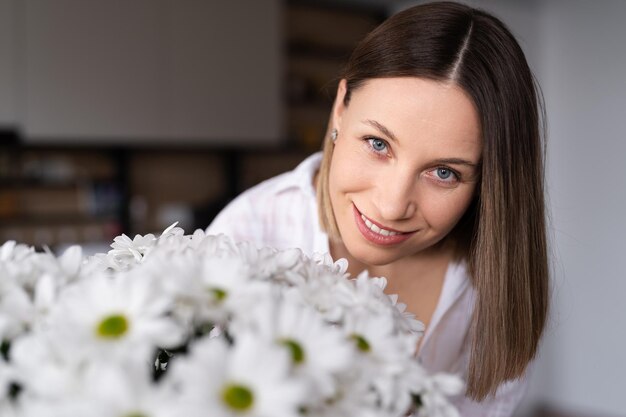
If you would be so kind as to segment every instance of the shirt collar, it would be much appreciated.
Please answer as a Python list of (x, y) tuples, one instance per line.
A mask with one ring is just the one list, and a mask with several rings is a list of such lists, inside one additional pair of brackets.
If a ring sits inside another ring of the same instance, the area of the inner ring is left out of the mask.
[(309, 156), (298, 165), (281, 183), (275, 190), (276, 194), (280, 193), (289, 189), (299, 188), (313, 196), (315, 196), (315, 191), (313, 185), (313, 178), (321, 163), (322, 157), (322, 152), (319, 151)]

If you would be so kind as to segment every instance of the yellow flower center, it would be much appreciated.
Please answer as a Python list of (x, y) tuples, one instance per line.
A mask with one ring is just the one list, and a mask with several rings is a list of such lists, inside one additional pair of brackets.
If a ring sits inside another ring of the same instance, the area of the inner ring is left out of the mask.
[(292, 339), (283, 339), (278, 342), (287, 347), (291, 353), (292, 359), (295, 364), (299, 364), (305, 361), (305, 353), (303, 349), (299, 343)]
[(223, 401), (233, 410), (240, 412), (248, 410), (252, 407), (254, 400), (253, 394), (251, 390), (244, 386), (235, 384), (231, 384), (224, 387), (222, 394)]
[(227, 296), (227, 292), (221, 289), (217, 288), (211, 288), (210, 291), (218, 302), (219, 302), (223, 301), (226, 297)]
[(106, 317), (99, 323), (96, 331), (98, 336), (107, 339), (117, 339), (123, 336), (127, 332), (129, 327), (127, 318), (124, 316), (119, 314), (115, 314)]
[(351, 337), (355, 342), (358, 350), (359, 350), (363, 352), (369, 352), (371, 349), (370, 345), (367, 341), (363, 336), (357, 334), (353, 334)]

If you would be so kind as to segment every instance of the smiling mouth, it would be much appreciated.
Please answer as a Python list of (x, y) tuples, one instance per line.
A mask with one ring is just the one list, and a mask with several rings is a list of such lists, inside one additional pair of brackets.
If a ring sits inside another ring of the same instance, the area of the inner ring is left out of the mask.
[(380, 235), (387, 236), (394, 236), (403, 234), (403, 232), (401, 232), (384, 228), (379, 227), (379, 226), (371, 221), (365, 216), (361, 213), (361, 217), (365, 223), (368, 228), (375, 233), (382, 234)]
[(408, 232), (404, 232), (384, 227), (381, 225), (363, 215), (353, 203), (353, 209), (358, 229), (367, 240), (373, 243), (381, 245), (391, 245), (400, 243), (410, 238), (416, 231)]

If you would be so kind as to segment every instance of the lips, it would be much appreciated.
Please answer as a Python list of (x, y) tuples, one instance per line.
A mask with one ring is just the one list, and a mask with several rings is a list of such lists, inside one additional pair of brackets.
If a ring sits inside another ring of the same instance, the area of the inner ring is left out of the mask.
[(353, 209), (355, 221), (360, 232), (367, 240), (374, 244), (386, 246), (398, 244), (405, 241), (411, 237), (416, 232), (402, 232), (382, 226), (368, 218), (368, 221), (370, 221), (377, 226), (382, 229), (398, 233), (398, 234), (387, 236), (371, 231), (361, 216), (361, 214), (353, 203)]

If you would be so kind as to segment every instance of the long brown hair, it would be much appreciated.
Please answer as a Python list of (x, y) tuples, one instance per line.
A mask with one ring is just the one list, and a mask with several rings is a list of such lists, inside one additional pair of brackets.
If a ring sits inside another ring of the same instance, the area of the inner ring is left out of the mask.
[[(544, 194), (544, 147), (542, 137), (543, 109), (538, 88), (521, 49), (511, 33), (501, 21), (484, 11), (453, 2), (436, 2), (413, 7), (391, 16), (358, 44), (340, 77), (347, 81), (344, 105), (348, 105), (352, 93), (370, 79), (386, 77), (419, 77), (458, 84), (473, 100), (480, 117), (483, 145), (480, 182), (477, 197), (451, 234), (461, 249), (461, 254), (468, 262), (472, 283), (477, 295), (472, 321), (471, 342), (467, 395), (479, 401), (495, 392), (500, 383), (521, 376), (536, 353), (546, 320), (548, 305), (548, 273)], [(317, 186), (320, 223), (332, 239), (340, 238), (329, 198), (328, 178), (333, 146), (328, 134), (324, 143), (324, 153)]]

